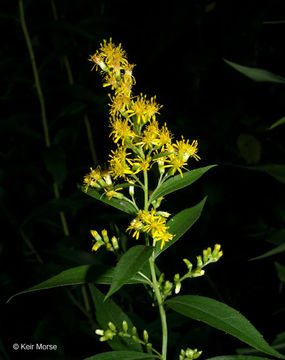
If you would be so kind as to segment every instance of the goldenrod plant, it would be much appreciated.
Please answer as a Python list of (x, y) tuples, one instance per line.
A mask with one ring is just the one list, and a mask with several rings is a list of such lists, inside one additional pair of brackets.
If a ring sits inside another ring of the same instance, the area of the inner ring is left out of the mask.
[[(166, 123), (160, 124), (157, 118), (162, 109), (155, 96), (150, 97), (141, 93), (137, 96), (133, 90), (136, 81), (133, 73), (134, 65), (129, 63), (125, 50), (111, 40), (101, 42), (100, 48), (89, 58), (93, 69), (99, 71), (103, 79), (103, 87), (109, 89), (109, 118), (110, 136), (114, 144), (110, 150), (106, 166), (91, 166), (89, 172), (83, 177), (82, 192), (129, 215), (129, 222), (121, 232), (127, 240), (123, 242), (117, 225), (107, 231), (106, 224), (102, 224), (102, 229), (90, 229), (91, 249), (98, 258), (101, 252), (107, 251), (113, 254), (115, 266), (84, 265), (66, 270), (40, 284), (15, 295), (61, 286), (84, 284), (88, 283), (89, 293), (83, 293), (85, 299), (91, 296), (95, 310), (94, 314), (87, 314), (91, 324), (95, 321), (94, 334), (97, 341), (108, 343), (113, 351), (96, 353), (85, 360), (129, 360), (150, 359), (169, 360), (167, 315), (171, 310), (188, 318), (200, 321), (235, 337), (262, 353), (283, 359), (285, 357), (267, 343), (253, 325), (236, 310), (225, 304), (209, 297), (187, 294), (179, 295), (186, 289), (182, 285), (183, 281), (203, 276), (207, 265), (217, 262), (223, 255), (220, 244), (213, 244), (196, 256), (195, 262), (188, 260), (193, 258), (189, 244), (185, 243), (185, 257), (181, 259), (172, 258), (174, 270), (171, 278), (167, 279), (165, 273), (158, 268), (157, 258), (174, 245), (199, 218), (207, 197), (192, 207), (186, 207), (175, 215), (169, 213), (164, 200), (167, 195), (192, 184), (215, 165), (194, 168), (200, 157), (197, 139), (174, 138)], [(150, 307), (156, 306), (161, 325), (161, 343), (157, 345), (157, 336), (146, 329), (137, 328), (130, 318), (110, 297), (127, 284), (143, 284), (147, 292)], [(193, 342), (185, 349), (176, 349), (176, 360), (197, 359), (207, 354), (207, 344), (201, 349)], [(183, 261), (185, 265), (185, 273), (181, 274), (175, 271), (175, 262)], [(212, 360), (226, 360), (243, 359), (236, 355), (212, 357)], [(95, 284), (111, 285), (107, 294), (102, 293)], [(269, 358), (256, 356), (247, 356), (246, 360), (265, 360)]]

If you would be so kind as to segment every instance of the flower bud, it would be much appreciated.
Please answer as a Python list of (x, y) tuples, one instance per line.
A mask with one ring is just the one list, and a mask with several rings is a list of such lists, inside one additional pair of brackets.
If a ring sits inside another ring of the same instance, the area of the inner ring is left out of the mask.
[(124, 320), (122, 324), (124, 332), (127, 332), (128, 330), (128, 325), (126, 321)]
[(109, 243), (109, 238), (107, 232), (107, 230), (103, 229), (101, 233), (102, 233), (103, 239), (106, 244)]
[(191, 269), (192, 271), (193, 265), (189, 260), (185, 258), (184, 260), (183, 258), (183, 260), (187, 267), (190, 273)]
[(102, 237), (100, 236), (96, 230), (90, 230), (91, 235), (98, 241), (102, 241)]
[(109, 328), (113, 331), (116, 331), (116, 326), (111, 322), (108, 323)]
[(143, 332), (143, 338), (146, 344), (147, 343), (148, 343), (149, 336), (147, 331), (145, 329)]
[(114, 249), (117, 250), (119, 249), (119, 247), (117, 239), (114, 235), (111, 239), (112, 244)]
[(96, 329), (95, 332), (97, 335), (103, 336), (104, 334), (104, 330), (100, 329)]
[(200, 255), (196, 257), (197, 259), (197, 267), (201, 268), (203, 265), (202, 259)]

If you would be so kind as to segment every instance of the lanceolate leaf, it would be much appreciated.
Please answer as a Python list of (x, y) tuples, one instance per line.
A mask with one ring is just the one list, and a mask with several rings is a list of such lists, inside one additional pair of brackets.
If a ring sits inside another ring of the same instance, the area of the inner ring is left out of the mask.
[(212, 168), (216, 166), (217, 165), (211, 165), (204, 167), (200, 168), (191, 170), (189, 172), (183, 173), (183, 178), (179, 175), (173, 176), (159, 187), (158, 191), (155, 191), (152, 196), (152, 200), (158, 199), (159, 197), (164, 196), (171, 193), (175, 191), (183, 188), (193, 183), (197, 180), (205, 173)]
[(275, 262), (275, 267), (280, 281), (284, 283), (285, 283), (285, 266), (284, 266), (277, 262)]
[(265, 172), (273, 177), (277, 180), (283, 183), (285, 183), (285, 165), (281, 164), (267, 164), (265, 165), (250, 166), (246, 167), (246, 168), (250, 170), (262, 171)]
[(130, 351), (111, 351), (113, 352), (109, 352), (103, 353), (89, 357), (83, 360), (146, 360), (153, 359), (156, 357), (154, 356), (155, 355), (138, 352)]
[(186, 295), (186, 296), (175, 297), (166, 301), (166, 304), (175, 311), (183, 315), (195, 320), (201, 321), (207, 324), (225, 332), (235, 337), (261, 352), (280, 358), (285, 359), (285, 356), (284, 356), (275, 350), (266, 342), (262, 336), (248, 320), (236, 310), (223, 303), (217, 301), (210, 298), (199, 296)]
[(266, 70), (251, 67), (243, 66), (225, 59), (224, 60), (225, 62), (239, 72), (253, 80), (259, 82), (268, 82), (281, 83), (285, 83), (285, 78), (282, 77), (272, 73)]
[(272, 256), (285, 251), (285, 242), (284, 244), (280, 244), (280, 245), (274, 248), (263, 254), (258, 256), (251, 259), (249, 260), (257, 260)]
[(168, 232), (175, 235), (173, 239), (165, 244), (165, 247), (162, 249), (160, 249), (160, 242), (157, 242), (155, 246), (155, 256), (157, 256), (168, 248), (181, 238), (184, 233), (197, 221), (201, 214), (203, 208), (207, 198), (206, 196), (201, 202), (194, 206), (183, 210), (174, 216), (167, 222), (167, 226), (169, 226)]
[[(105, 295), (98, 290), (93, 284), (89, 284), (89, 287), (95, 308), (96, 319), (99, 324), (101, 329), (105, 330), (108, 329), (108, 323), (111, 322), (115, 325), (118, 331), (123, 331), (122, 327), (122, 323), (124, 320), (128, 322), (129, 328), (132, 328), (133, 326), (132, 322), (119, 306), (113, 301), (110, 298), (104, 301)], [(113, 350), (125, 350), (142, 351), (141, 345), (135, 342), (130, 338), (115, 336), (112, 341), (107, 341)]]
[[(93, 188), (89, 188), (86, 194), (109, 205), (114, 207), (122, 211), (132, 215), (135, 215), (137, 212), (135, 208), (132, 204), (127, 201), (123, 199), (112, 198), (109, 200), (105, 194), (106, 193), (101, 193), (97, 191), (97, 190)], [(83, 186), (81, 191), (85, 192)]]
[(106, 299), (113, 294), (118, 290), (132, 278), (141, 269), (144, 264), (149, 258), (153, 250), (153, 248), (149, 246), (138, 245), (130, 248), (120, 259), (116, 267), (115, 268), (113, 278), (110, 289), (107, 295), (106, 294)]
[[(31, 292), (53, 288), (63, 286), (77, 285), (86, 283), (107, 284), (111, 284), (112, 282), (114, 272), (114, 268), (107, 269), (99, 265), (83, 265), (66, 270), (56, 275), (45, 281), (30, 288), (20, 292), (12, 296), (8, 301), (9, 301), (15, 296)], [(146, 280), (139, 275), (134, 275), (126, 282), (129, 284), (146, 283)]]
[(278, 126), (285, 123), (285, 117), (283, 117), (277, 121), (270, 126), (269, 128), (270, 130), (273, 129)]
[(219, 356), (206, 359), (207, 360), (273, 360), (268, 358), (262, 357), (252, 356), (234, 355), (227, 355), (223, 356)]

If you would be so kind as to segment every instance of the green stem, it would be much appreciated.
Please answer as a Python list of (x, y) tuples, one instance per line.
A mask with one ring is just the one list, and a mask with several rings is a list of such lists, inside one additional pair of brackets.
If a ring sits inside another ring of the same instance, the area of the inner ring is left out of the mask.
[[(40, 104), (42, 122), (44, 134), (45, 144), (48, 149), (51, 145), (47, 120), (45, 103), (40, 83), (39, 75), (35, 59), (35, 57), (32, 45), (26, 24), (24, 10), (23, 1), (19, 0), (19, 5), (20, 21), (28, 49), (28, 51), (30, 58), (34, 77), (36, 89)], [(65, 216), (65, 215), (61, 210), (60, 217), (63, 231), (66, 236), (69, 236), (69, 232)], [(54, 180), (53, 186), (55, 197), (59, 199), (59, 189), (57, 184)]]
[[(160, 292), (159, 287), (156, 276), (155, 269), (155, 263), (154, 250), (152, 254), (152, 255), (149, 259), (149, 263), (151, 272), (152, 280), (152, 285), (157, 301), (158, 304), (161, 321), (162, 331), (162, 355), (161, 360), (166, 360), (167, 358), (167, 351), (168, 331), (167, 326), (166, 315), (163, 303), (163, 300)], [(147, 171), (144, 171), (144, 211), (148, 211), (149, 204), (148, 193), (148, 178)]]

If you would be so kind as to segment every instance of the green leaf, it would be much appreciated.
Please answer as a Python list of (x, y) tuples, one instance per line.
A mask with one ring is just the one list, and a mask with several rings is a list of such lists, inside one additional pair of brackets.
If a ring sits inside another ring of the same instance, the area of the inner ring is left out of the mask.
[(180, 174), (172, 177), (160, 186), (156, 192), (155, 190), (152, 196), (152, 200), (158, 199), (159, 197), (164, 196), (171, 193), (175, 191), (183, 188), (193, 183), (197, 180), (205, 173), (209, 170), (218, 165), (212, 165), (208, 166), (192, 170), (183, 174), (183, 179)]
[(156, 357), (154, 356), (155, 355), (138, 352), (130, 351), (111, 351), (113, 352), (108, 352), (92, 356), (85, 359), (83, 360), (144, 360), (153, 359)]
[(285, 117), (282, 117), (282, 118), (272, 124), (269, 128), (270, 130), (280, 125), (285, 123)]
[(260, 161), (261, 155), (261, 146), (259, 140), (253, 136), (249, 134), (240, 134), (237, 140), (237, 146), (242, 157), (248, 164), (256, 164)]
[[(129, 328), (132, 328), (133, 326), (132, 322), (119, 306), (111, 299), (104, 301), (105, 295), (98, 290), (93, 284), (89, 284), (90, 293), (95, 307), (95, 311), (96, 319), (102, 329), (104, 330), (108, 329), (108, 323), (111, 322), (114, 324), (119, 331), (123, 331), (122, 324), (123, 320), (127, 321)], [(115, 336), (112, 341), (107, 341), (113, 350), (125, 350), (142, 351), (141, 345), (135, 342), (130, 338)]]
[(273, 360), (268, 358), (262, 357), (251, 356), (235, 355), (226, 355), (224, 356), (219, 356), (211, 358), (205, 359), (208, 360)]
[(275, 264), (276, 272), (277, 270), (278, 277), (281, 282), (285, 283), (285, 266), (284, 266), (277, 262), (273, 263)]
[(112, 198), (110, 201), (104, 193), (101, 193), (97, 191), (97, 190), (93, 188), (89, 188), (87, 192), (84, 191), (84, 187), (82, 187), (82, 191), (88, 195), (107, 204), (116, 208), (122, 211), (132, 215), (136, 215), (137, 211), (134, 206), (130, 203), (123, 199)]
[(182, 237), (183, 234), (197, 221), (200, 216), (205, 203), (207, 199), (206, 196), (203, 200), (196, 205), (190, 208), (184, 209), (174, 216), (167, 222), (167, 226), (169, 226), (168, 232), (175, 235), (172, 241), (166, 242), (164, 249), (160, 249), (160, 242), (157, 242), (155, 246), (155, 257), (159, 256), (160, 254), (171, 246)]
[(275, 164), (265, 164), (267, 165), (248, 166), (243, 168), (249, 169), (247, 170), (252, 170), (265, 172), (276, 179), (277, 180), (283, 183), (285, 183), (285, 165)]
[[(9, 298), (7, 302), (9, 302), (13, 297), (24, 294), (41, 290), (49, 289), (58, 287), (63, 286), (78, 285), (92, 282), (98, 284), (111, 284), (112, 282), (114, 272), (114, 268), (108, 269), (101, 266), (87, 265), (83, 265), (66, 270), (54, 276), (49, 279), (38, 284), (30, 288), (15, 294)], [(136, 275), (127, 281), (127, 284), (147, 283), (146, 280), (139, 275)]]
[(281, 83), (285, 83), (285, 78), (282, 77), (272, 73), (266, 70), (250, 67), (240, 65), (236, 63), (230, 61), (226, 59), (224, 59), (225, 62), (233, 68), (251, 79), (258, 82), (268, 82)]
[(151, 255), (153, 248), (149, 246), (137, 245), (130, 248), (120, 259), (114, 271), (113, 279), (109, 290), (106, 296), (106, 299), (117, 291), (133, 277), (140, 270), (144, 263), (148, 260)]
[(270, 346), (252, 324), (242, 315), (239, 312), (225, 304), (210, 298), (199, 296), (186, 295), (172, 298), (166, 301), (166, 304), (175, 311), (183, 315), (195, 320), (201, 321), (207, 324), (225, 332), (235, 337), (261, 352), (280, 358), (285, 359), (285, 357)]
[(269, 257), (280, 253), (285, 251), (285, 243), (283, 244), (281, 244), (273, 249), (272, 249), (265, 253), (256, 257), (249, 259), (252, 260), (257, 260)]

